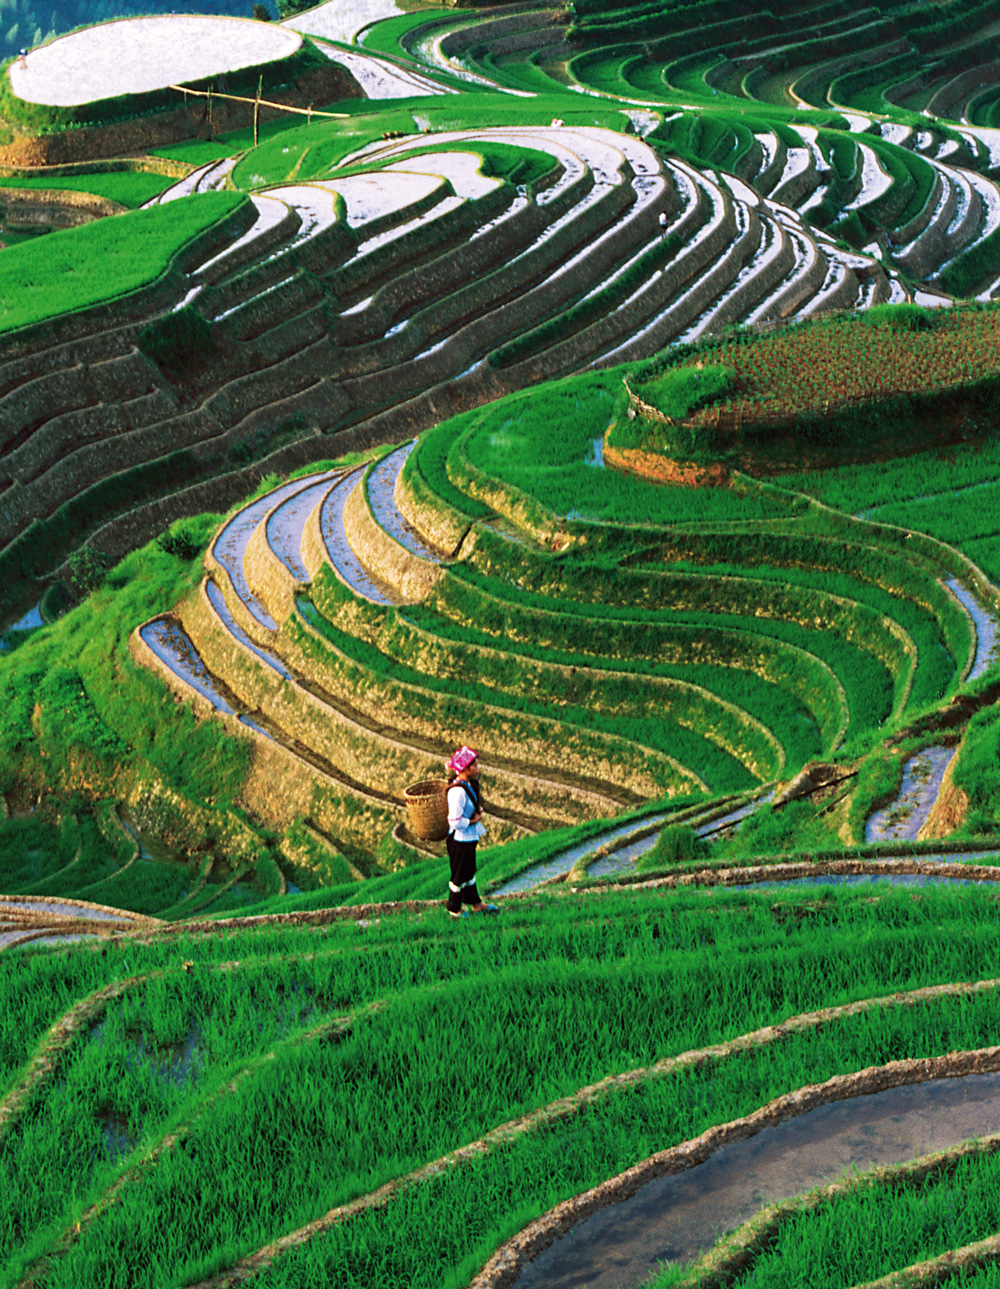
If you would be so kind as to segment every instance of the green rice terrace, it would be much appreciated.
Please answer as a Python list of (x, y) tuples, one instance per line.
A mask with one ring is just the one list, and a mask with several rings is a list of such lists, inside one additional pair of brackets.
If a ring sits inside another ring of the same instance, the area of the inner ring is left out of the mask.
[[(736, 4), (731, 0), (573, 0), (567, 5), (366, 0), (140, 16), (102, 3), (82, 29), (63, 5), (44, 40), (28, 3), (6, 1), (0, 85), (0, 1287), (499, 1289), (1000, 1286), (1000, 71), (996, 6), (973, 0)], [(477, 883), (500, 915), (449, 919), (446, 844), (424, 836), (405, 790), (437, 781), (460, 744), (478, 749), (486, 805)]]

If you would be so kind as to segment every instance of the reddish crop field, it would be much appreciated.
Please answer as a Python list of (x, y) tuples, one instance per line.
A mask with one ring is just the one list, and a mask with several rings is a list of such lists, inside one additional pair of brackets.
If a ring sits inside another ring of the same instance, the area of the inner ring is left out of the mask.
[(767, 334), (735, 334), (705, 348), (704, 361), (730, 366), (736, 374), (736, 393), (692, 416), (693, 422), (724, 422), (783, 421), (798, 414), (831, 411), (850, 404), (952, 387), (1000, 374), (1000, 309), (952, 309), (941, 312), (930, 330), (911, 332), (868, 323), (860, 316), (829, 319)]

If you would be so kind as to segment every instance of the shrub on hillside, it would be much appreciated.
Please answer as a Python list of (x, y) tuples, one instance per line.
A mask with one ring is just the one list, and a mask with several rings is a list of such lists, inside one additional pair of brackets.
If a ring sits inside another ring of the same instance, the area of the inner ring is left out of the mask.
[(299, 439), (307, 436), (312, 431), (309, 421), (300, 413), (295, 413), (289, 417), (283, 419), (277, 426), (265, 425), (258, 427), (251, 436), (233, 445), (229, 452), (229, 460), (236, 465), (246, 464), (262, 458)]
[(836, 221), (830, 228), (831, 233), (856, 249), (860, 249), (868, 241), (868, 235), (864, 225), (857, 211), (852, 211), (847, 215)]
[(203, 544), (203, 535), (200, 531), (200, 526), (196, 521), (189, 519), (179, 519), (156, 538), (157, 545), (166, 553), (185, 561), (193, 560), (201, 551)]
[(735, 374), (732, 368), (721, 365), (672, 368), (637, 391), (642, 399), (674, 420), (683, 420), (699, 409), (717, 400), (735, 388)]
[(182, 372), (187, 368), (200, 364), (215, 347), (211, 324), (189, 305), (154, 320), (143, 329), (138, 338), (138, 347), (144, 354), (163, 368), (175, 372)]
[(107, 569), (107, 563), (100, 553), (88, 546), (82, 546), (70, 554), (67, 561), (70, 589), (74, 599), (80, 600), (97, 588), (102, 583)]

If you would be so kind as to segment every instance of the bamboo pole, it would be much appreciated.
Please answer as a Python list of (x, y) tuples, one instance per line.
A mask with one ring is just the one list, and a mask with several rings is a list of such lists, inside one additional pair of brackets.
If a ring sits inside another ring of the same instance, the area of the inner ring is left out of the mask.
[[(251, 98), (223, 93), (216, 91), (211, 95), (217, 100), (221, 99), (250, 104), (255, 104), (290, 113), (304, 115), (311, 121), (313, 116), (331, 119), (347, 119), (348, 113), (324, 112), (311, 107), (307, 108), (300, 108), (259, 98)], [(186, 100), (188, 94), (199, 97), (207, 97), (206, 92), (194, 90), (182, 85), (171, 85), (167, 88), (183, 94)]]

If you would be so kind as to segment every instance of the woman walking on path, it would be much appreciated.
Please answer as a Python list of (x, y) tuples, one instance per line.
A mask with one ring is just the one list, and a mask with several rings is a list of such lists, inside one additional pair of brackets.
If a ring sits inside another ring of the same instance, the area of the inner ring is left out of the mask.
[(478, 841), (484, 833), (478, 778), (478, 758), (474, 749), (464, 745), (454, 753), (446, 766), (456, 777), (447, 792), (449, 830), (446, 843), (450, 862), (449, 896), (447, 905), (450, 915), (457, 918), (468, 915), (462, 909), (463, 903), (470, 905), (473, 912), (497, 913), (496, 906), (483, 904), (476, 887), (476, 849)]

